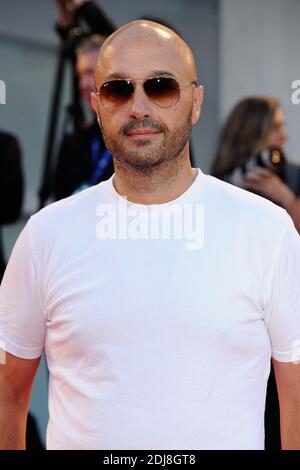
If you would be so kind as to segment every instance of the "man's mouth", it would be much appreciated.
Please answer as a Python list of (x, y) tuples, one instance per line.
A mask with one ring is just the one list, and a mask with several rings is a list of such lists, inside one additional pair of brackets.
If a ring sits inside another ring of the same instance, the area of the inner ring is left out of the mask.
[(144, 128), (140, 129), (134, 129), (128, 132), (127, 135), (127, 136), (132, 137), (149, 137), (157, 134), (161, 132), (160, 131), (156, 129), (150, 128)]

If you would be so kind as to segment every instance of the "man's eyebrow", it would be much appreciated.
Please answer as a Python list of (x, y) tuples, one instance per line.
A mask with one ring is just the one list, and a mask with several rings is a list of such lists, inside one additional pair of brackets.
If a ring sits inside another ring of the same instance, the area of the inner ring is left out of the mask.
[[(174, 77), (174, 74), (168, 71), (162, 70), (152, 70), (145, 78), (149, 77), (162, 76), (167, 76)], [(110, 74), (106, 77), (105, 81), (107, 81), (115, 79), (123, 79), (132, 78), (126, 73), (115, 72)], [(137, 77), (140, 78), (142, 77)]]
[(168, 71), (162, 70), (154, 70), (150, 72), (149, 76), (168, 76), (173, 77), (176, 76), (172, 73)]
[(110, 74), (106, 77), (106, 81), (114, 79), (123, 79), (128, 78), (127, 74), (115, 72)]

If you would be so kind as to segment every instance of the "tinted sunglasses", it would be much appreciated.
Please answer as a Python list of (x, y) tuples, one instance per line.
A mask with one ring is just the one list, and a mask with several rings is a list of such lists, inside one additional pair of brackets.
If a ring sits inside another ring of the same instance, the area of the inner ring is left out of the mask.
[(116, 79), (104, 82), (96, 93), (100, 98), (102, 105), (109, 110), (116, 110), (126, 106), (133, 95), (136, 86), (136, 82), (141, 82), (145, 93), (150, 100), (160, 107), (167, 108), (175, 105), (179, 101), (181, 92), (184, 88), (196, 85), (195, 81), (182, 87), (173, 77), (153, 77), (155, 78), (141, 79), (137, 79), (133, 80), (129, 79)]

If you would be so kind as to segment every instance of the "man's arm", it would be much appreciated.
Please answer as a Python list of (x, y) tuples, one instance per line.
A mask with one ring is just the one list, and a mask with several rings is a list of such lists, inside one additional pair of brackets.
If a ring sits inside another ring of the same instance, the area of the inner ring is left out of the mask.
[(116, 27), (100, 6), (94, 2), (90, 0), (89, 1), (73, 0), (75, 7), (77, 3), (77, 15), (82, 18), (86, 21), (90, 28), (92, 33), (96, 33), (100, 34), (104, 36), (108, 36), (113, 33), (116, 29)]
[(32, 360), (22, 359), (3, 351), (0, 351), (1, 356), (0, 369), (0, 450), (25, 450), (26, 423), (28, 410), (33, 381), (40, 361), (40, 357)]
[(296, 364), (291, 362), (287, 363), (282, 362), (272, 359), (274, 368), (278, 392), (280, 408), (280, 421), (282, 450), (300, 450), (300, 363)]
[(90, 30), (90, 34), (98, 33), (104, 36), (108, 36), (114, 32), (116, 28), (112, 21), (107, 16), (102, 8), (94, 2), (90, 0), (55, 0), (59, 15), (56, 27), (57, 31), (62, 38), (62, 39), (66, 39), (70, 29), (74, 26), (76, 18), (84, 19)]

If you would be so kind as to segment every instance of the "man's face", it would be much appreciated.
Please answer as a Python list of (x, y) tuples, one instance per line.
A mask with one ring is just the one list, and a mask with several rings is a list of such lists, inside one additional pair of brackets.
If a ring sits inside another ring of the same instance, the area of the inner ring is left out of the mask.
[(276, 148), (283, 151), (287, 138), (287, 136), (283, 111), (281, 109), (277, 109), (275, 113), (274, 119), (272, 125), (271, 130), (267, 138), (266, 145), (267, 148)]
[[(184, 71), (175, 48), (170, 46), (162, 47), (150, 45), (142, 41), (137, 44), (126, 45), (112, 48), (97, 78), (97, 87), (117, 75), (127, 79), (143, 79), (136, 83), (134, 93), (126, 105), (122, 109), (111, 111), (106, 109), (101, 103), (99, 96), (93, 95), (93, 106), (98, 115), (104, 139), (107, 147), (111, 152), (115, 159), (132, 167), (146, 170), (165, 161), (174, 159), (182, 153), (188, 142), (192, 126), (198, 119), (200, 113), (195, 111), (195, 87), (191, 86), (183, 89), (177, 104), (169, 108), (161, 108), (150, 99), (145, 93), (142, 85), (142, 80), (158, 75), (163, 76), (170, 76), (176, 79), (180, 85), (187, 85), (193, 81), (192, 77)], [(164, 71), (165, 73), (156, 73), (156, 71)]]
[(79, 52), (77, 56), (76, 65), (76, 69), (79, 81), (79, 86), (81, 94), (90, 108), (92, 109), (91, 100), (91, 92), (94, 91), (94, 74), (97, 58), (98, 52), (96, 49), (91, 51), (83, 52)]

